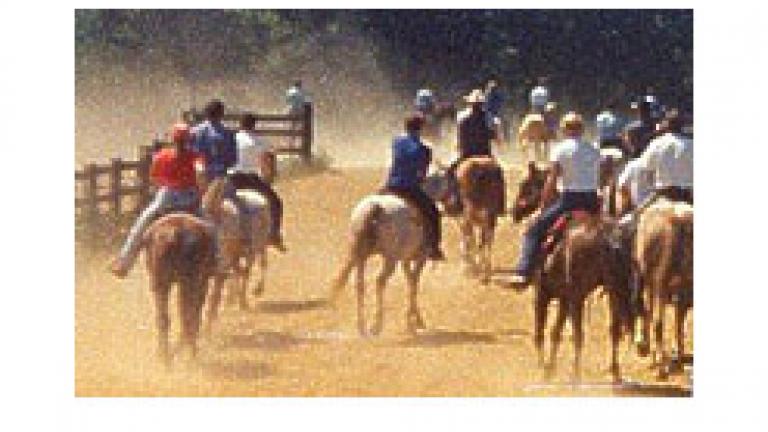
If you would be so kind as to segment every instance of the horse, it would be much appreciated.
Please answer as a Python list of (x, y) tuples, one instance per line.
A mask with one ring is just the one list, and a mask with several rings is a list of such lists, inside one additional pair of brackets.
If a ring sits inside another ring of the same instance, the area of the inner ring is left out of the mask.
[[(424, 329), (426, 325), (418, 307), (418, 287), (421, 274), (427, 260), (424, 241), (424, 221), (418, 209), (401, 197), (389, 194), (375, 194), (364, 197), (352, 210), (350, 228), (350, 239), (345, 260), (332, 284), (330, 299), (331, 305), (336, 302), (352, 271), (356, 269), (357, 324), (360, 335), (365, 336), (367, 332), (364, 308), (365, 286), (365, 269), (367, 260), (373, 255), (381, 255), (383, 259), (383, 267), (376, 280), (376, 293), (377, 305), (376, 320), (370, 333), (378, 336), (383, 329), (383, 296), (386, 284), (399, 263), (406, 278), (409, 292), (409, 305), (406, 319), (408, 331), (413, 334), (419, 329)], [(440, 169), (427, 177), (423, 186), (426, 193), (434, 199), (440, 200), (450, 192), (444, 170)]]
[(555, 135), (548, 126), (543, 115), (539, 113), (529, 113), (523, 119), (517, 133), (517, 143), (522, 153), (526, 154), (532, 147), (534, 154), (534, 160), (541, 160), (546, 159), (548, 147), (548, 144), (555, 139)]
[[(624, 334), (630, 331), (632, 319), (631, 297), (628, 285), (630, 262), (613, 248), (609, 236), (614, 222), (601, 216), (590, 215), (581, 217), (568, 223), (562, 239), (539, 267), (533, 281), (536, 290), (534, 305), (535, 323), (534, 340), (540, 365), (550, 376), (556, 368), (556, 357), (566, 319), (570, 318), (573, 330), (575, 351), (573, 374), (577, 381), (581, 376), (581, 356), (583, 345), (583, 313), (587, 298), (601, 286), (609, 296), (610, 320), (609, 330), (612, 348), (610, 369), (614, 380), (618, 382), (621, 378), (618, 356), (618, 347)], [(532, 213), (538, 207), (547, 172), (530, 163), (528, 167), (528, 174), (521, 180), (513, 207), (513, 218), (517, 223)], [(558, 311), (556, 321), (551, 333), (550, 359), (545, 364), (543, 351), (544, 333), (549, 303), (554, 299), (558, 299)]]
[(480, 273), (482, 282), (487, 283), (490, 278), (492, 269), (492, 248), (497, 220), (505, 211), (505, 187), (503, 171), (495, 159), (489, 156), (476, 156), (465, 159), (458, 165), (456, 173), (463, 210), (460, 225), (462, 235), (460, 246), (466, 269), (469, 273)]
[(684, 350), (684, 325), (687, 312), (693, 307), (693, 207), (689, 204), (670, 201), (665, 198), (660, 198), (642, 212), (639, 217), (634, 247), (634, 257), (637, 267), (639, 279), (642, 288), (640, 292), (645, 304), (641, 309), (642, 327), (642, 338), (638, 344), (640, 355), (647, 355), (650, 349), (649, 335), (651, 322), (653, 322), (656, 348), (652, 356), (652, 364), (658, 367), (658, 379), (664, 379), (669, 375), (668, 356), (664, 348), (663, 332), (665, 307), (674, 303), (677, 351), (679, 358), (683, 358)]
[(203, 212), (217, 225), (219, 252), (219, 268), (215, 277), (207, 312), (208, 317), (206, 325), (209, 330), (217, 319), (223, 285), (228, 272), (234, 273), (237, 287), (235, 294), (241, 310), (248, 310), (247, 288), (254, 264), (258, 263), (259, 268), (258, 277), (252, 293), (256, 296), (263, 294), (265, 287), (265, 280), (267, 265), (267, 252), (268, 236), (271, 219), (267, 201), (260, 193), (250, 190), (237, 190), (235, 194), (240, 203), (236, 203), (230, 198), (224, 198), (225, 190), (230, 187), (228, 180), (223, 177), (212, 181), (202, 201)]
[(154, 221), (148, 228), (142, 238), (142, 247), (146, 249), (146, 261), (151, 287), (155, 301), (159, 353), (166, 366), (170, 366), (171, 360), (168, 338), (170, 323), (168, 308), (169, 297), (172, 284), (178, 283), (179, 313), (181, 321), (182, 347), (186, 345), (190, 350), (193, 358), (197, 355), (197, 340), (199, 332), (203, 305), (206, 295), (208, 282), (215, 269), (215, 261), (214, 250), (215, 234), (210, 224), (195, 216), (185, 213), (170, 213)]

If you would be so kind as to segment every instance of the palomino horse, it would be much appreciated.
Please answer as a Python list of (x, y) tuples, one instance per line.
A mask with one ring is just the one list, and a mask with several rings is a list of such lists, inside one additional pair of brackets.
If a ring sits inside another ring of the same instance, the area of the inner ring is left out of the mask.
[(247, 296), (247, 287), (254, 263), (258, 262), (259, 266), (258, 279), (252, 293), (259, 295), (264, 292), (267, 261), (267, 250), (268, 236), (271, 220), (266, 199), (260, 194), (251, 190), (237, 190), (236, 195), (241, 204), (236, 204), (232, 199), (224, 198), (224, 191), (229, 187), (227, 178), (220, 178), (211, 182), (203, 199), (203, 212), (217, 225), (220, 265), (214, 283), (209, 304), (207, 325), (209, 329), (217, 318), (226, 271), (232, 270), (236, 277), (238, 301), (241, 309), (248, 309)]
[(529, 113), (523, 119), (517, 134), (517, 139), (518, 145), (523, 154), (528, 154), (533, 149), (533, 160), (545, 160), (548, 152), (548, 144), (556, 138), (547, 125), (544, 116), (539, 113)]
[(197, 339), (199, 332), (203, 304), (206, 296), (208, 281), (215, 269), (214, 247), (215, 233), (210, 224), (197, 217), (182, 213), (171, 213), (153, 222), (144, 234), (142, 240), (147, 256), (146, 262), (150, 280), (150, 284), (155, 300), (159, 352), (166, 365), (170, 365), (171, 358), (168, 339), (170, 324), (168, 309), (170, 290), (173, 283), (178, 283), (179, 313), (181, 322), (182, 346), (188, 346), (193, 357), (197, 354)]
[(661, 197), (656, 202), (642, 212), (639, 219), (634, 248), (634, 256), (646, 303), (641, 314), (643, 319), (642, 336), (639, 346), (640, 353), (647, 355), (650, 346), (649, 335), (651, 322), (653, 321), (656, 348), (652, 358), (653, 364), (659, 366), (659, 378), (664, 379), (668, 376), (668, 357), (664, 347), (663, 335), (665, 306), (674, 303), (677, 351), (679, 358), (683, 359), (684, 347), (684, 323), (688, 311), (693, 305), (693, 207), (686, 203), (673, 202)]
[[(331, 302), (335, 302), (346, 283), (352, 270), (356, 270), (357, 314), (358, 331), (362, 335), (367, 335), (367, 331), (364, 310), (365, 284), (365, 270), (366, 262), (372, 255), (381, 255), (383, 259), (383, 267), (376, 280), (376, 292), (377, 306), (376, 321), (370, 333), (377, 335), (383, 330), (383, 295), (386, 284), (399, 262), (406, 277), (409, 291), (409, 306), (407, 314), (407, 325), (410, 332), (425, 328), (425, 323), (419, 311), (417, 300), (419, 279), (426, 262), (424, 239), (424, 221), (419, 211), (404, 199), (395, 195), (383, 194), (375, 194), (363, 198), (353, 209), (351, 217), (351, 235), (347, 256), (341, 269), (332, 286)], [(425, 192), (435, 199), (440, 199), (448, 193), (448, 184), (443, 171), (428, 176), (423, 187)]]
[(459, 193), (463, 206), (463, 212), (460, 224), (462, 235), (460, 246), (467, 271), (480, 274), (483, 282), (487, 282), (491, 276), (492, 266), (492, 247), (497, 220), (505, 211), (505, 187), (503, 170), (493, 157), (486, 156), (477, 156), (466, 159), (459, 164), (456, 171), (456, 175), (459, 187)]
[[(560, 241), (540, 266), (534, 279), (535, 289), (535, 331), (534, 340), (539, 356), (539, 362), (551, 374), (556, 366), (556, 357), (566, 319), (570, 318), (573, 330), (575, 351), (574, 366), (574, 376), (579, 380), (581, 372), (581, 355), (583, 344), (583, 313), (586, 299), (600, 287), (609, 294), (610, 320), (610, 332), (612, 351), (610, 368), (615, 381), (620, 380), (620, 370), (618, 360), (618, 346), (625, 330), (629, 332), (631, 320), (630, 293), (627, 286), (629, 262), (611, 247), (608, 235), (612, 222), (599, 216), (585, 216), (569, 223)], [(538, 207), (547, 172), (539, 169), (531, 162), (528, 169), (528, 175), (521, 181), (513, 209), (513, 219), (518, 222), (529, 215)], [(558, 315), (552, 331), (549, 362), (545, 363), (543, 351), (544, 333), (549, 303), (554, 299), (558, 299)]]

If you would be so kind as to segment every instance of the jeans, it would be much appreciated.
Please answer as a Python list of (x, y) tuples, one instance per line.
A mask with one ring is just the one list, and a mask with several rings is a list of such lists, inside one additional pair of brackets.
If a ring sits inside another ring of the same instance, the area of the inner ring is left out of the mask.
[(599, 209), (598, 203), (598, 199), (596, 191), (565, 191), (553, 205), (542, 212), (533, 223), (525, 234), (523, 241), (521, 256), (516, 268), (516, 272), (525, 276), (530, 276), (534, 267), (537, 255), (541, 244), (549, 229), (557, 220), (562, 215), (568, 212), (576, 210), (584, 210), (593, 213), (597, 213)]
[(249, 173), (236, 173), (231, 176), (231, 182), (235, 189), (248, 189), (253, 190), (263, 195), (269, 203), (269, 208), (271, 219), (271, 234), (276, 237), (281, 231), (281, 226), (283, 211), (283, 205), (282, 201), (271, 186), (262, 180), (258, 175)]
[(158, 189), (152, 202), (143, 211), (130, 230), (127, 238), (119, 254), (119, 258), (130, 268), (138, 254), (142, 236), (144, 232), (151, 223), (162, 215), (172, 211), (189, 211), (193, 209), (199, 210), (199, 195), (196, 188), (192, 188), (177, 190), (171, 189), (167, 187), (162, 187)]

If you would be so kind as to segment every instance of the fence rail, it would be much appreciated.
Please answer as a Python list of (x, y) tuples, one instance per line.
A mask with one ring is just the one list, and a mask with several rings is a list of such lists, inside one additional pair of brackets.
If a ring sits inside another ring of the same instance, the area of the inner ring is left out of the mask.
[[(100, 239), (109, 241), (119, 237), (135, 217), (148, 203), (153, 193), (149, 175), (152, 155), (168, 143), (155, 139), (151, 145), (140, 146), (138, 159), (132, 160), (124, 160), (120, 158), (113, 158), (107, 163), (90, 163), (75, 171), (75, 221), (76, 237), (90, 241)], [(256, 133), (265, 136), (280, 136), (290, 138), (300, 138), (274, 147), (277, 154), (299, 155), (306, 163), (311, 159), (312, 137), (313, 133), (312, 104), (306, 104), (303, 114), (295, 115), (261, 114), (256, 116), (257, 122), (280, 122), (287, 123), (285, 128), (257, 128)], [(183, 113), (184, 120), (193, 123), (200, 122), (202, 114), (192, 109)], [(244, 113), (228, 113), (224, 118), (225, 122), (238, 121)]]

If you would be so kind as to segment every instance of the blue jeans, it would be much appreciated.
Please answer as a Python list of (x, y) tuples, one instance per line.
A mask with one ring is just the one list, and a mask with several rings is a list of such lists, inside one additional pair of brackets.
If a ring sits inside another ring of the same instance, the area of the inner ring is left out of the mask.
[(175, 210), (186, 211), (197, 207), (198, 195), (197, 188), (193, 188), (178, 190), (174, 190), (166, 187), (162, 187), (157, 191), (153, 200), (137, 219), (129, 232), (128, 236), (119, 254), (119, 258), (125, 262), (129, 269), (132, 265), (138, 253), (142, 235), (148, 226), (161, 215)]
[(548, 230), (557, 220), (562, 215), (568, 212), (576, 210), (583, 210), (595, 213), (599, 210), (598, 199), (596, 191), (588, 191), (584, 192), (578, 191), (565, 191), (555, 203), (541, 213), (529, 228), (524, 237), (520, 259), (516, 267), (515, 271), (520, 274), (526, 276), (530, 276), (534, 267), (537, 255), (541, 244)]

